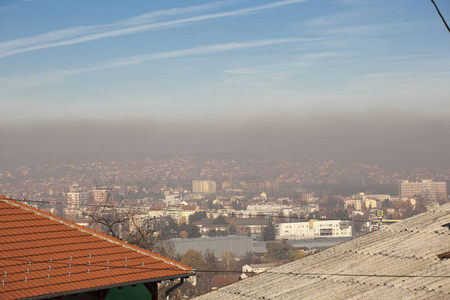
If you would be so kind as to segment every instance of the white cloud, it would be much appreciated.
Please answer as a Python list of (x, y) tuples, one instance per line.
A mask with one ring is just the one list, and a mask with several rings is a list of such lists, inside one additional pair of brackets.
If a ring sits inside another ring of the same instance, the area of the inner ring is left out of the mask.
[(131, 25), (137, 25), (142, 24), (149, 21), (153, 21), (158, 18), (177, 15), (193, 13), (197, 13), (201, 11), (215, 9), (221, 6), (235, 2), (236, 1), (218, 1), (207, 4), (194, 6), (182, 8), (177, 8), (155, 11), (146, 13), (118, 22), (118, 24)]
[(181, 14), (198, 12), (202, 10), (215, 8), (223, 4), (223, 1), (209, 4), (184, 8), (166, 10), (153, 12), (117, 22), (109, 24), (75, 27), (51, 32), (27, 38), (14, 40), (0, 43), (0, 58), (25, 52), (42, 49), (81, 43), (111, 37), (124, 35), (153, 30), (159, 30), (184, 25), (190, 23), (221, 18), (247, 14), (266, 10), (291, 4), (307, 1), (308, 0), (284, 0), (258, 6), (250, 7), (232, 11), (208, 14), (188, 18), (148, 24), (154, 18), (164, 16), (169, 16)]
[(72, 44), (92, 40), (88, 38), (99, 39), (98, 33), (118, 32), (127, 27), (140, 25), (154, 21), (159, 17), (168, 16), (172, 16), (190, 13), (194, 13), (217, 8), (231, 1), (218, 1), (207, 4), (182, 8), (177, 8), (164, 10), (160, 10), (140, 15), (113, 23), (108, 24), (81, 26), (58, 30), (26, 38), (18, 39), (0, 43), (0, 57), (2, 57), (24, 52), (40, 49), (53, 47)]
[(228, 69), (223, 71), (224, 73), (234, 75), (256, 75), (256, 74), (268, 76), (272, 76), (276, 75), (280, 78), (283, 78), (291, 74), (296, 73), (303, 71), (305, 66), (309, 66), (310, 67), (316, 64), (317, 61), (324, 62), (322, 61), (329, 58), (344, 57), (349, 56), (355, 53), (353, 52), (347, 52), (329, 51), (321, 52), (311, 53), (300, 55), (295, 58), (291, 58), (288, 62), (269, 64), (261, 65), (250, 67), (244, 67), (232, 69)]
[(353, 11), (348, 11), (330, 14), (329, 14), (308, 20), (307, 20), (301, 24), (303, 24), (307, 26), (314, 26), (312, 27), (321, 26), (327, 26), (339, 24), (343, 23), (350, 19), (352, 19), (361, 15), (361, 11), (357, 11), (355, 10)]
[(0, 85), (3, 91), (8, 91), (15, 90), (42, 85), (63, 80), (66, 77), (88, 72), (134, 65), (153, 60), (187, 56), (195, 55), (208, 54), (251, 48), (287, 43), (304, 42), (312, 42), (322, 40), (318, 38), (311, 39), (291, 38), (286, 39), (272, 39), (230, 43), (204, 46), (174, 51), (170, 51), (158, 53), (142, 55), (132, 56), (110, 61), (88, 67), (75, 69), (51, 72), (40, 74), (14, 78), (0, 78)]
[(394, 33), (413, 31), (417, 29), (417, 24), (407, 23), (384, 23), (380, 24), (376, 24), (360, 25), (329, 29), (323, 32), (332, 35), (348, 35), (352, 36), (363, 35), (365, 36), (370, 35), (379, 35), (396, 34)]

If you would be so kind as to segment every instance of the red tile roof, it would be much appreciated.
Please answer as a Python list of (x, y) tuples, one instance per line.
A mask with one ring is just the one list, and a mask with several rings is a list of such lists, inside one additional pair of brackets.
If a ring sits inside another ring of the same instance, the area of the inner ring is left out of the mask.
[(82, 226), (76, 224), (42, 211), (0, 196), (0, 299), (16, 299), (52, 295), (77, 293), (81, 290), (102, 289), (114, 286), (122, 286), (139, 283), (159, 281), (172, 278), (187, 277), (192, 274), (192, 268), (167, 258)]
[(239, 281), (240, 279), (240, 275), (214, 275), (211, 280), (211, 284), (210, 284), (212, 288), (220, 288)]
[(164, 210), (164, 209), (163, 205), (155, 205), (151, 206), (149, 210)]
[(182, 208), (182, 210), (186, 211), (190, 210), (193, 211), (191, 210), (196, 210), (197, 208), (197, 206), (195, 205), (183, 205)]

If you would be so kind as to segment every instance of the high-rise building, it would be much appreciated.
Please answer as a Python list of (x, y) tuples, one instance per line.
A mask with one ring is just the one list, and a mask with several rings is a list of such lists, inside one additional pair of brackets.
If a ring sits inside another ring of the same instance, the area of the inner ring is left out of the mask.
[(446, 182), (434, 182), (431, 180), (423, 180), (420, 182), (411, 182), (407, 180), (399, 181), (399, 193), (400, 197), (409, 197), (420, 196), (430, 200), (434, 200), (443, 199), (447, 197), (447, 191)]
[(192, 189), (193, 193), (215, 193), (216, 191), (216, 183), (215, 181), (207, 180), (194, 180), (192, 183)]
[(67, 194), (67, 207), (63, 209), (66, 216), (67, 217), (75, 217), (79, 214), (80, 214), (82, 210), (86, 209), (87, 208), (83, 206), (79, 206), (87, 203), (89, 199), (89, 194), (86, 192), (70, 192), (68, 193)]
[(70, 192), (72, 193), (67, 193), (67, 205), (69, 208), (73, 208), (76, 209), (80, 208), (80, 203), (82, 204), (86, 204), (88, 201), (89, 196), (88, 193), (84, 192)]
[(113, 188), (98, 188), (93, 191), (93, 199), (95, 203), (104, 203), (108, 201), (113, 201), (114, 199), (114, 192)]

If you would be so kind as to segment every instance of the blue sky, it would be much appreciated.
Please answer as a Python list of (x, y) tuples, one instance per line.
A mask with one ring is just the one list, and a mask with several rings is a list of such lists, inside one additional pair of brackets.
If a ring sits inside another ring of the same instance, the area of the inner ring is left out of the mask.
[[(365, 157), (381, 157), (390, 163), (398, 158), (434, 157), (439, 161), (450, 158), (446, 149), (450, 148), (450, 36), (429, 0), (316, 0), (132, 1), (2, 0), (0, 5), (0, 100), (3, 114), (0, 119), (1, 163), (14, 161), (19, 164), (37, 157), (64, 157), (106, 155), (174, 151), (223, 151), (284, 150), (315, 154), (326, 148), (353, 158), (358, 153)], [(444, 16), (450, 20), (450, 1), (436, 0)]]
[[(306, 113), (333, 112), (361, 112), (385, 109), (426, 113), (449, 112), (450, 78), (450, 37), (430, 2), (422, 0), (354, 1), (350, 0), (218, 1), (90, 1), (35, 0), (31, 1), (2, 1), (0, 8), (0, 98), (5, 114), (1, 121), (20, 122), (59, 120), (98, 120), (120, 118), (158, 119), (168, 117), (190, 119), (266, 114), (271, 112), (296, 111)], [(442, 12), (450, 19), (450, 2), (437, 0)]]

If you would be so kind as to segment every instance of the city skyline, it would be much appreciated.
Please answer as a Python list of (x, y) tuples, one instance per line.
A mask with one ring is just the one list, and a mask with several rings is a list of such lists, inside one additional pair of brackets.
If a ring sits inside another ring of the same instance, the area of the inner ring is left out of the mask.
[(0, 149), (0, 212), (2, 276), (0, 298), (155, 298), (271, 298), (370, 298), (376, 295), (422, 299), (449, 296), (448, 278), (449, 236), (450, 133), (450, 30), (444, 19), (450, 20), (450, 0), (214, 0), (119, 1), (5, 0), (0, 1)]

